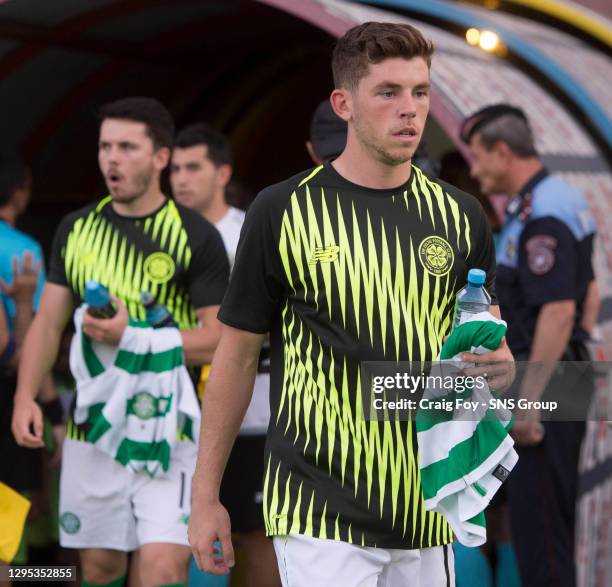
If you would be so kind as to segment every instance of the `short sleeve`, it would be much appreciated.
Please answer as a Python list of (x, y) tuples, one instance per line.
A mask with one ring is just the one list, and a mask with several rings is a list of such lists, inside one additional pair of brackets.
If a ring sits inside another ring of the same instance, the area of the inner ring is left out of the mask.
[(52, 283), (68, 287), (68, 282), (65, 267), (65, 250), (68, 236), (72, 223), (70, 217), (66, 217), (62, 221), (56, 231), (53, 239), (49, 264), (49, 268), (47, 280)]
[(528, 223), (522, 232), (519, 247), (519, 279), (526, 303), (530, 306), (540, 306), (549, 302), (576, 299), (576, 263), (577, 241), (568, 227), (562, 222), (555, 218), (548, 217), (534, 220)]
[(496, 258), (494, 241), (489, 223), (482, 207), (478, 204), (478, 219), (475, 232), (471, 239), (471, 253), (467, 260), (467, 266), (468, 270), (474, 268), (481, 269), (486, 272), (486, 281), (485, 286), (487, 291), (491, 297), (491, 304), (497, 306), (498, 302), (495, 288), (496, 266)]
[(229, 264), (226, 252), (221, 236), (214, 226), (207, 223), (205, 227), (206, 231), (206, 236), (202, 241), (192, 252), (192, 256), (189, 268), (189, 289), (192, 305), (196, 309), (208, 306), (220, 305), (227, 286), (229, 274)]
[(218, 318), (226, 324), (240, 329), (258, 333), (265, 333), (269, 331), (274, 317), (277, 313), (284, 290), (285, 279), (280, 259), (278, 244), (275, 240), (271, 219), (274, 207), (270, 205), (267, 195), (264, 191), (255, 200), (247, 212), (237, 249), (235, 261), (229, 284)]

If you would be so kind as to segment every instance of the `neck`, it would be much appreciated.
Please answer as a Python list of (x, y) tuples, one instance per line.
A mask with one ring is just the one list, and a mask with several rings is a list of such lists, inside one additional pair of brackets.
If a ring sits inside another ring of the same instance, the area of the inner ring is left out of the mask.
[(528, 159), (516, 159), (510, 167), (508, 184), (506, 192), (512, 195), (517, 194), (530, 179), (544, 167), (538, 158), (530, 158)]
[(211, 223), (215, 224), (224, 218), (229, 211), (229, 206), (225, 200), (225, 195), (223, 191), (216, 193), (210, 205), (206, 209), (201, 212), (205, 219)]
[(4, 221), (11, 226), (15, 226), (17, 218), (17, 214), (15, 210), (10, 206), (0, 207), (0, 220)]
[(389, 165), (373, 158), (363, 145), (349, 132), (346, 149), (332, 164), (338, 173), (351, 182), (364, 187), (376, 189), (393, 189), (407, 182), (411, 174), (411, 161), (395, 165)]
[(112, 205), (114, 211), (123, 216), (131, 216), (136, 217), (145, 216), (154, 212), (165, 202), (166, 198), (159, 188), (159, 184), (156, 182), (155, 187), (150, 186), (143, 195), (132, 201), (128, 202), (120, 202), (113, 200)]

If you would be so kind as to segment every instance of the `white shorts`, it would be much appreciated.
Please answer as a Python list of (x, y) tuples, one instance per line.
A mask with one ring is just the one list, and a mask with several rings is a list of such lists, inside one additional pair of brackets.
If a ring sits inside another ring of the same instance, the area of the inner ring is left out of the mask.
[(60, 487), (60, 546), (71, 548), (100, 548), (124, 551), (131, 551), (146, 543), (170, 543), (188, 546), (187, 530), (191, 505), (191, 483), (197, 455), (197, 446), (191, 442), (177, 442), (173, 448), (170, 467), (165, 477), (152, 479), (145, 473), (133, 474), (111, 457), (90, 443), (66, 439), (63, 448)]
[(451, 545), (412, 550), (363, 547), (333, 540), (321, 540), (300, 535), (279, 536), (273, 539), (283, 587), (455, 587), (453, 550)]

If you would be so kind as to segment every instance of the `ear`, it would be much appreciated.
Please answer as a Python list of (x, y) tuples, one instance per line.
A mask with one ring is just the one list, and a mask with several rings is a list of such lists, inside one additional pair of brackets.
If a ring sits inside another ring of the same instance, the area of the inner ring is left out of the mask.
[(336, 89), (331, 93), (330, 100), (332, 108), (338, 117), (345, 121), (348, 122), (353, 118), (353, 104), (351, 92), (343, 88), (337, 89)]
[(224, 164), (217, 168), (217, 182), (221, 188), (225, 188), (231, 179), (233, 174), (233, 170), (232, 166), (228, 164)]
[(313, 162), (317, 165), (321, 165), (323, 162), (316, 154), (312, 145), (311, 141), (306, 141), (305, 144), (307, 150)]
[(159, 171), (161, 171), (167, 167), (170, 160), (171, 154), (171, 150), (167, 147), (162, 147), (155, 152), (153, 160), (155, 168)]
[(511, 158), (513, 154), (512, 151), (506, 142), (500, 140), (493, 145), (493, 149), (498, 156), (503, 159), (507, 160)]

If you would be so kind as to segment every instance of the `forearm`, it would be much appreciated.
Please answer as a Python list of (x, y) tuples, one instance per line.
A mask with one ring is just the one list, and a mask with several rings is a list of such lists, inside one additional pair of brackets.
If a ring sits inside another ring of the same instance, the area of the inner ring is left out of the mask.
[(192, 330), (182, 330), (181, 333), (186, 363), (191, 366), (195, 365), (198, 366), (211, 363), (216, 348), (219, 342), (219, 329), (206, 329), (200, 327)]
[(213, 361), (210, 377), (207, 382), (202, 404), (202, 416), (198, 460), (194, 476), (193, 489), (194, 500), (218, 500), (222, 476), (233, 444), (251, 399), (257, 367), (257, 357), (248, 360), (238, 357)]
[(40, 390), (38, 397), (39, 401), (44, 402), (49, 402), (54, 401), (58, 399), (58, 395), (55, 386), (52, 375), (48, 374), (44, 379), (41, 385)]
[(562, 356), (568, 345), (573, 330), (575, 311), (558, 312), (554, 307), (544, 305), (540, 312), (536, 324), (532, 347), (529, 358), (529, 364), (521, 388), (521, 397), (536, 401), (540, 399), (552, 375), (556, 368), (556, 364)]
[(599, 289), (597, 284), (594, 280), (590, 282), (585, 299), (583, 307), (583, 313), (580, 326), (590, 335), (591, 335), (597, 322), (600, 306), (600, 298)]
[(25, 338), (19, 367), (16, 397), (35, 398), (45, 379), (49, 374), (57, 356), (61, 335), (56, 329), (47, 324), (41, 315), (37, 315), (32, 322)]
[(14, 322), (15, 340), (19, 350), (22, 346), (28, 330), (34, 315), (31, 301), (26, 302), (18, 302), (16, 305), (16, 312)]

